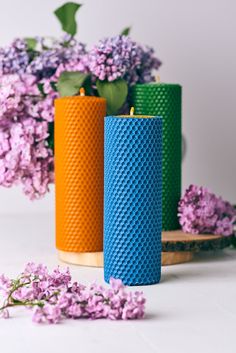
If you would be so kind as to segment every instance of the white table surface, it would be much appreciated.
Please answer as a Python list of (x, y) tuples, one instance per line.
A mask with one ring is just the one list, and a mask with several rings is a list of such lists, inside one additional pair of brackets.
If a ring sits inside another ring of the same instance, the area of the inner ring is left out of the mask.
[[(228, 249), (220, 252), (198, 254), (191, 263), (171, 266), (162, 268), (162, 279), (160, 284), (151, 286), (140, 287), (144, 292), (147, 299), (146, 316), (144, 320), (130, 321), (119, 321), (115, 322), (106, 320), (91, 321), (87, 320), (69, 320), (57, 325), (38, 325), (32, 323), (30, 313), (20, 308), (12, 312), (13, 318), (8, 320), (0, 319), (0, 353), (67, 353), (71, 352), (122, 353), (130, 352), (143, 353), (155, 352), (164, 353), (236, 353), (236, 250)], [(24, 266), (28, 261), (41, 262), (45, 263), (50, 269), (59, 264), (54, 246), (54, 222), (52, 214), (0, 216), (0, 272), (14, 277)], [(96, 280), (103, 284), (103, 269), (70, 266), (74, 280), (86, 283)]]

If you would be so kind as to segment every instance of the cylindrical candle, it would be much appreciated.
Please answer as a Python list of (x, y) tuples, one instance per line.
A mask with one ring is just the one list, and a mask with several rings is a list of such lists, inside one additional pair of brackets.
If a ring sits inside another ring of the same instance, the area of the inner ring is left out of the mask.
[(181, 196), (181, 86), (176, 84), (152, 83), (150, 84), (138, 84), (133, 87), (131, 95), (131, 103), (135, 108), (137, 114), (157, 115), (162, 117), (163, 123), (163, 164), (162, 162), (163, 173), (162, 226), (163, 230), (174, 230), (179, 228), (179, 224), (177, 214), (178, 203)]
[(67, 252), (77, 253), (82, 252), (98, 252), (103, 250), (103, 203), (104, 181), (104, 118), (106, 114), (106, 102), (103, 98), (83, 96), (56, 98), (55, 105), (55, 174), (56, 196), (56, 245), (58, 249)]
[(126, 285), (145, 285), (159, 282), (161, 270), (161, 237), (162, 219), (161, 215), (162, 189), (162, 119), (158, 117), (138, 116), (107, 116), (105, 120), (105, 179), (104, 189), (105, 193), (104, 200), (104, 275), (107, 282), (112, 277), (121, 279)]

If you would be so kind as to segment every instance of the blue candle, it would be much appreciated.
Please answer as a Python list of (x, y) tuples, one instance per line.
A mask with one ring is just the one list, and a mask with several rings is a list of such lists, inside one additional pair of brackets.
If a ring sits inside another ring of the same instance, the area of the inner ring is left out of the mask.
[(162, 219), (162, 121), (161, 117), (131, 115), (133, 116), (109, 116), (105, 118), (105, 145), (104, 224), (104, 273), (105, 279), (108, 283), (111, 277), (119, 278), (127, 285), (145, 285), (159, 282), (161, 271), (161, 241)]

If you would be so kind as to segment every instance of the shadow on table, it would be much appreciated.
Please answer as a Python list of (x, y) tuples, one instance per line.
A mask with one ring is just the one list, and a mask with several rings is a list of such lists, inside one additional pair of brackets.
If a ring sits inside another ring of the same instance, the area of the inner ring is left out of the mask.
[(164, 271), (162, 273), (161, 283), (164, 283), (181, 279), (185, 279), (190, 278), (194, 279), (200, 277), (204, 280), (204, 279), (209, 278), (218, 278), (223, 277), (231, 273), (235, 275), (236, 261), (234, 266), (227, 266), (227, 270), (223, 265), (236, 260), (236, 249), (227, 249), (225, 250), (202, 252), (196, 253), (193, 260), (190, 262), (174, 265), (164, 267)]
[(234, 258), (236, 261), (236, 249), (233, 249), (229, 248), (224, 250), (208, 251), (203, 251), (195, 254), (193, 260), (192, 259), (191, 263), (202, 263), (206, 262), (208, 263), (218, 261), (232, 261)]

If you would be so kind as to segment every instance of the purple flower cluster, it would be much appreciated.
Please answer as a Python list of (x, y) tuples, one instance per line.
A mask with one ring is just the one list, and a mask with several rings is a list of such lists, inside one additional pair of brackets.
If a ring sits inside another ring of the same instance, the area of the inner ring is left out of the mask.
[(59, 65), (64, 66), (68, 64), (74, 69), (74, 65), (76, 65), (78, 70), (79, 71), (83, 72), (87, 70), (86, 63), (84, 60), (86, 54), (87, 54), (86, 50), (85, 45), (77, 41), (73, 38), (67, 36), (58, 41), (54, 40), (49, 42), (44, 38), (37, 38), (39, 50), (38, 54), (35, 57), (30, 63), (27, 68), (27, 73), (35, 75), (38, 79), (47, 78), (51, 78), (55, 73)]
[(180, 201), (178, 210), (180, 223), (184, 232), (195, 234), (215, 234), (227, 236), (232, 235), (235, 221), (236, 221), (236, 210), (230, 203), (225, 201), (221, 198), (210, 192), (207, 188), (190, 185), (183, 197)]
[(16, 74), (14, 73), (20, 74), (25, 73), (28, 65), (29, 65), (30, 57), (28, 53), (27, 52), (27, 45), (25, 40), (21, 39), (16, 39), (8, 46), (4, 48), (0, 48), (0, 76), (10, 74)]
[(91, 73), (100, 80), (104, 80), (113, 81), (119, 78), (123, 78), (127, 80), (128, 84), (132, 85), (136, 83), (141, 83), (153, 81), (152, 70), (154, 69), (158, 69), (161, 63), (154, 55), (153, 49), (143, 47), (139, 45), (126, 36), (114, 36), (116, 37), (109, 38), (99, 41), (99, 43), (92, 48), (88, 55), (88, 66)]
[(8, 46), (4, 48), (0, 48), (0, 76), (11, 74), (18, 74), (20, 75), (25, 73), (33, 75), (37, 77), (37, 79), (48, 78), (54, 75), (59, 65), (65, 65), (69, 63), (75, 63), (77, 66), (80, 62), (79, 71), (85, 71), (87, 70), (85, 58), (87, 53), (85, 45), (68, 36), (65, 36), (58, 40), (48, 38), (38, 37), (34, 38), (35, 42), (36, 42), (34, 50), (28, 48), (26, 40), (17, 38)]
[(54, 115), (54, 100), (59, 96), (56, 87), (60, 74), (65, 71), (78, 71), (91, 74), (93, 83), (96, 79), (112, 81), (123, 77), (129, 85), (139, 82), (147, 82), (153, 80), (152, 71), (160, 66), (160, 61), (155, 57), (152, 49), (142, 47), (126, 36), (119, 36), (103, 40), (88, 53), (86, 47), (73, 37), (67, 35), (58, 40), (38, 37), (31, 39), (33, 45), (29, 46), (29, 41), (21, 39), (14, 40), (12, 44), (5, 48), (0, 48), (0, 185), (7, 187), (21, 183), (23, 187), (23, 191), (32, 199), (40, 198), (48, 192), (50, 183), (54, 182), (53, 129)]
[[(26, 41), (17, 39), (8, 47), (0, 50), (0, 185), (7, 187), (21, 183), (25, 194), (32, 200), (44, 196), (49, 190), (49, 184), (54, 182), (54, 162), (53, 151), (49, 145), (49, 137), (53, 142), (53, 136), (49, 136), (49, 124), (54, 121), (54, 100), (59, 96), (51, 84), (57, 82), (60, 73), (66, 70), (72, 70), (86, 71), (87, 69), (84, 59), (86, 52), (84, 45), (68, 37), (61, 40), (47, 40), (43, 38), (36, 38), (36, 50), (28, 50)], [(38, 85), (42, 85), (44, 94), (39, 91)]]
[(46, 108), (41, 104), (43, 99), (40, 95), (35, 81), (35, 77), (27, 75), (3, 75), (0, 79), (0, 185), (8, 187), (22, 182), (24, 192), (32, 199), (42, 197), (48, 190), (48, 184), (54, 181), (53, 170), (53, 151), (48, 147), (47, 140), (49, 136), (48, 129), (48, 120), (44, 110)]
[[(158, 70), (162, 63), (161, 62), (154, 54), (154, 49), (147, 46), (141, 47), (143, 46), (139, 46), (140, 66), (136, 68), (134, 72), (132, 78), (132, 70), (130, 76), (129, 81), (133, 83), (146, 83), (151, 82), (155, 80), (155, 78), (153, 75), (153, 70)], [(128, 77), (130, 73), (127, 73), (127, 77)]]
[(85, 318), (96, 319), (105, 318), (114, 320), (138, 319), (144, 317), (145, 304), (145, 300), (142, 292), (127, 292), (120, 279), (110, 279), (110, 287), (106, 288), (95, 283), (92, 284), (87, 287), (76, 282), (72, 283), (69, 270), (61, 271), (57, 267), (51, 274), (44, 265), (37, 265), (33, 263), (26, 264), (24, 271), (14, 280), (10, 279), (3, 275), (0, 276), (0, 294), (3, 300), (0, 309), (1, 315), (5, 318), (9, 318), (9, 308), (16, 306), (24, 306), (33, 310), (33, 321), (37, 323), (57, 323), (65, 319), (72, 319)]

